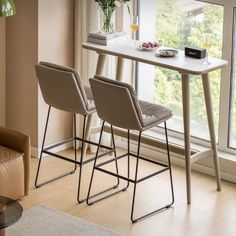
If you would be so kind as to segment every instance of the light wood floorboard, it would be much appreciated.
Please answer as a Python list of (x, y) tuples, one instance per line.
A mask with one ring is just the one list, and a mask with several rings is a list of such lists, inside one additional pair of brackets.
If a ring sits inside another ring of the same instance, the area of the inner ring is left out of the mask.
[[(44, 204), (50, 207), (55, 208), (64, 212), (111, 229), (125, 236), (131, 235), (134, 236), (163, 236), (167, 235), (182, 236), (189, 236), (193, 235), (202, 236), (215, 236), (236, 235), (236, 185), (228, 182), (223, 181), (223, 189), (220, 193), (216, 191), (216, 184), (214, 178), (194, 172), (192, 175), (192, 206), (186, 205), (185, 171), (183, 168), (174, 166), (173, 172), (175, 195), (175, 204), (169, 209), (152, 216), (138, 223), (132, 224), (130, 220), (130, 213), (133, 187), (132, 183), (127, 191), (97, 203), (91, 206), (84, 204), (78, 204), (76, 199), (79, 168), (77, 169), (76, 173), (37, 189), (34, 186), (34, 181), (38, 160), (32, 157), (31, 186), (30, 195), (19, 201), (25, 209), (30, 208), (38, 204)], [(163, 174), (138, 185), (137, 194), (137, 214), (149, 209), (155, 209), (159, 202), (164, 202), (169, 200), (169, 181), (168, 174)], [(41, 179), (45, 176), (52, 176), (65, 170), (72, 168), (71, 165), (57, 159), (47, 157), (43, 163)], [(100, 173), (96, 175), (96, 182), (94, 189), (98, 190), (105, 186), (114, 183), (114, 179), (107, 177)], [(85, 196), (89, 181), (91, 168), (91, 164), (87, 164), (83, 175), (84, 179), (82, 188), (82, 192)], [(142, 164), (143, 169), (142, 174), (152, 171), (152, 167), (148, 164)], [(125, 174), (124, 160), (122, 160), (122, 165), (121, 169)], [(65, 153), (72, 156), (72, 151), (68, 149)]]

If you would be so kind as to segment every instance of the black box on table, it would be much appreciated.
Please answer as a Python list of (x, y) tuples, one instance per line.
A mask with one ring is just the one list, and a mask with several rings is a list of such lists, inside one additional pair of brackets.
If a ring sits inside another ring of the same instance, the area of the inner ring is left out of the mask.
[(189, 47), (185, 47), (185, 56), (193, 57), (194, 58), (201, 59), (206, 57), (206, 49), (200, 48)]

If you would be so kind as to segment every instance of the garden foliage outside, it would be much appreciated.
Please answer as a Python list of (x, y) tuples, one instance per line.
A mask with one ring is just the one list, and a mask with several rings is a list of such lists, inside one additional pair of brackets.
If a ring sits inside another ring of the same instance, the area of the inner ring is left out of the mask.
[[(162, 40), (164, 46), (172, 47), (183, 50), (185, 46), (202, 47), (206, 36), (212, 40), (212, 46), (209, 50), (209, 55), (213, 57), (221, 58), (222, 48), (223, 7), (221, 6), (210, 4), (205, 4), (202, 8), (192, 12), (184, 11), (181, 12), (178, 8), (178, 4), (176, 4), (176, 0), (171, 0), (165, 1), (161, 0), (157, 0), (156, 7), (157, 7), (156, 24), (156, 40)], [(181, 78), (180, 74), (174, 71), (162, 68), (155, 68), (155, 95), (154, 102), (163, 104), (173, 110), (175, 116), (182, 117), (182, 93)], [(191, 96), (191, 119), (196, 125), (195, 129), (200, 128), (203, 132), (207, 131), (207, 121), (201, 76), (190, 76)], [(213, 106), (215, 126), (216, 130), (218, 129), (219, 109), (220, 85), (220, 70), (218, 70), (210, 73), (211, 83), (211, 91)], [(208, 137), (208, 132), (206, 132), (203, 137)]]

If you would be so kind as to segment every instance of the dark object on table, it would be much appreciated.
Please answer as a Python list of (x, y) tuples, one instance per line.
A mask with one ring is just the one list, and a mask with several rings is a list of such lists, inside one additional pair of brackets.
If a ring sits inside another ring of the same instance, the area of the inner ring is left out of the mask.
[(5, 206), (2, 208), (3, 210), (4, 211), (0, 212), (0, 235), (4, 235), (5, 231), (4, 229), (9, 226), (13, 224), (19, 220), (22, 215), (23, 209), (21, 205), (15, 200), (8, 198), (9, 197), (0, 196), (0, 203)]
[(200, 48), (189, 47), (185, 47), (185, 56), (193, 57), (194, 58), (201, 59), (206, 57), (206, 49)]

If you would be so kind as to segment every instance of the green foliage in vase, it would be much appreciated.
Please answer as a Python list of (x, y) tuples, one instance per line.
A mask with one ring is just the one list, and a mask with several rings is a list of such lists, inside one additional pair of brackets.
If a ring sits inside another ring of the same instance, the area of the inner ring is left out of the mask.
[(0, 0), (0, 17), (11, 16), (15, 14), (16, 13), (16, 9), (14, 3), (14, 1), (12, 0)]
[(107, 33), (111, 32), (113, 30), (113, 26), (111, 20), (111, 18), (116, 8), (123, 4), (127, 4), (127, 6), (129, 14), (130, 14), (130, 9), (128, 4), (127, 3), (131, 1), (129, 0), (95, 0), (95, 2), (97, 2), (99, 7), (100, 7), (103, 13), (104, 18), (103, 27), (102, 25), (102, 30)]

